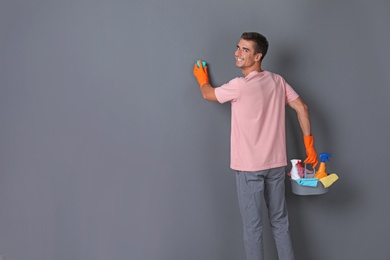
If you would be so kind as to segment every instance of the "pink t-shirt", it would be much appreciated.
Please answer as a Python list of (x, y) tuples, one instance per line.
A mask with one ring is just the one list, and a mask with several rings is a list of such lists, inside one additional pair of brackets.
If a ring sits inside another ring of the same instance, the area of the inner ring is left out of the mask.
[(285, 105), (299, 97), (299, 96), (281, 76), (267, 71), (259, 72), (253, 71), (246, 77), (235, 78), (228, 83), (221, 86), (215, 89), (215, 93), (217, 98), (220, 103), (231, 102), (232, 109), (231, 124), (231, 168), (235, 170), (244, 171), (256, 171), (285, 166), (287, 165), (286, 150), (285, 117)]

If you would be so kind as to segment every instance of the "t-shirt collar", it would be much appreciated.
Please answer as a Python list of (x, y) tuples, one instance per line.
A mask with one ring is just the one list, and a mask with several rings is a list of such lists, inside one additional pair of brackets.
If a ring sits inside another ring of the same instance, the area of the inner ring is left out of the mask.
[(248, 80), (256, 76), (263, 74), (265, 72), (264, 70), (259, 72), (257, 71), (252, 71), (244, 78), (247, 80)]

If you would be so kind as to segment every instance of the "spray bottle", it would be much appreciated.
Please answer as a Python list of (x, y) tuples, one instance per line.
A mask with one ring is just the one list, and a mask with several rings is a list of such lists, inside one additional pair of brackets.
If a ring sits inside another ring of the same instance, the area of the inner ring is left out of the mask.
[(297, 159), (292, 159), (291, 161), (292, 167), (290, 172), (289, 173), (289, 174), (293, 180), (297, 180), (303, 177), (302, 174), (303, 173), (302, 169), (301, 160)]
[(320, 155), (321, 162), (319, 168), (319, 169), (315, 175), (314, 174), (314, 178), (316, 178), (320, 179), (325, 177), (329, 175), (326, 172), (326, 164), (325, 164), (328, 159), (329, 161), (329, 157), (330, 157), (333, 155), (329, 153), (323, 153), (321, 154)]

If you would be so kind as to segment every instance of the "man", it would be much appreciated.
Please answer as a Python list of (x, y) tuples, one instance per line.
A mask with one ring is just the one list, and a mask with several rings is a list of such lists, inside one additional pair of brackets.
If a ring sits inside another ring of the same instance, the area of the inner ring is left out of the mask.
[(209, 84), (207, 66), (203, 67), (201, 60), (194, 67), (194, 74), (198, 81), (203, 96), (206, 100), (224, 103), (229, 101), (232, 107), (231, 138), (231, 168), (236, 171), (236, 181), (239, 205), (243, 223), (245, 251), (248, 260), (264, 260), (262, 230), (263, 225), (261, 209), (264, 200), (266, 203), (270, 222), (278, 254), (280, 260), (294, 260), (294, 255), (290, 235), (287, 209), (285, 201), (285, 168), (287, 164), (285, 132), (285, 109), (286, 103), (296, 111), (298, 119), (303, 136), (307, 157), (304, 162), (316, 166), (318, 162), (314, 144), (314, 138), (311, 134), (309, 115), (307, 106), (293, 89), (286, 82), (281, 76), (262, 69), (262, 62), (268, 50), (268, 41), (264, 36), (258, 33), (243, 33), (235, 51), (236, 66), (241, 69), (244, 77), (236, 78), (216, 89)]

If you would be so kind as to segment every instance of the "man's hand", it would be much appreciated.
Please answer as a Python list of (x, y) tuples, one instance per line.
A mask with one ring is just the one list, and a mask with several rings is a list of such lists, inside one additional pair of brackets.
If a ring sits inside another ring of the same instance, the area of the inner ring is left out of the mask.
[(314, 147), (314, 136), (312, 135), (308, 136), (304, 136), (304, 141), (307, 157), (304, 162), (306, 164), (313, 164), (313, 168), (317, 168), (316, 167), (318, 163), (317, 154)]
[(193, 72), (200, 86), (200, 88), (206, 84), (209, 83), (208, 73), (207, 68), (207, 66), (203, 67), (202, 61), (199, 60), (198, 64), (200, 65), (199, 68), (197, 64), (194, 65), (194, 69)]

